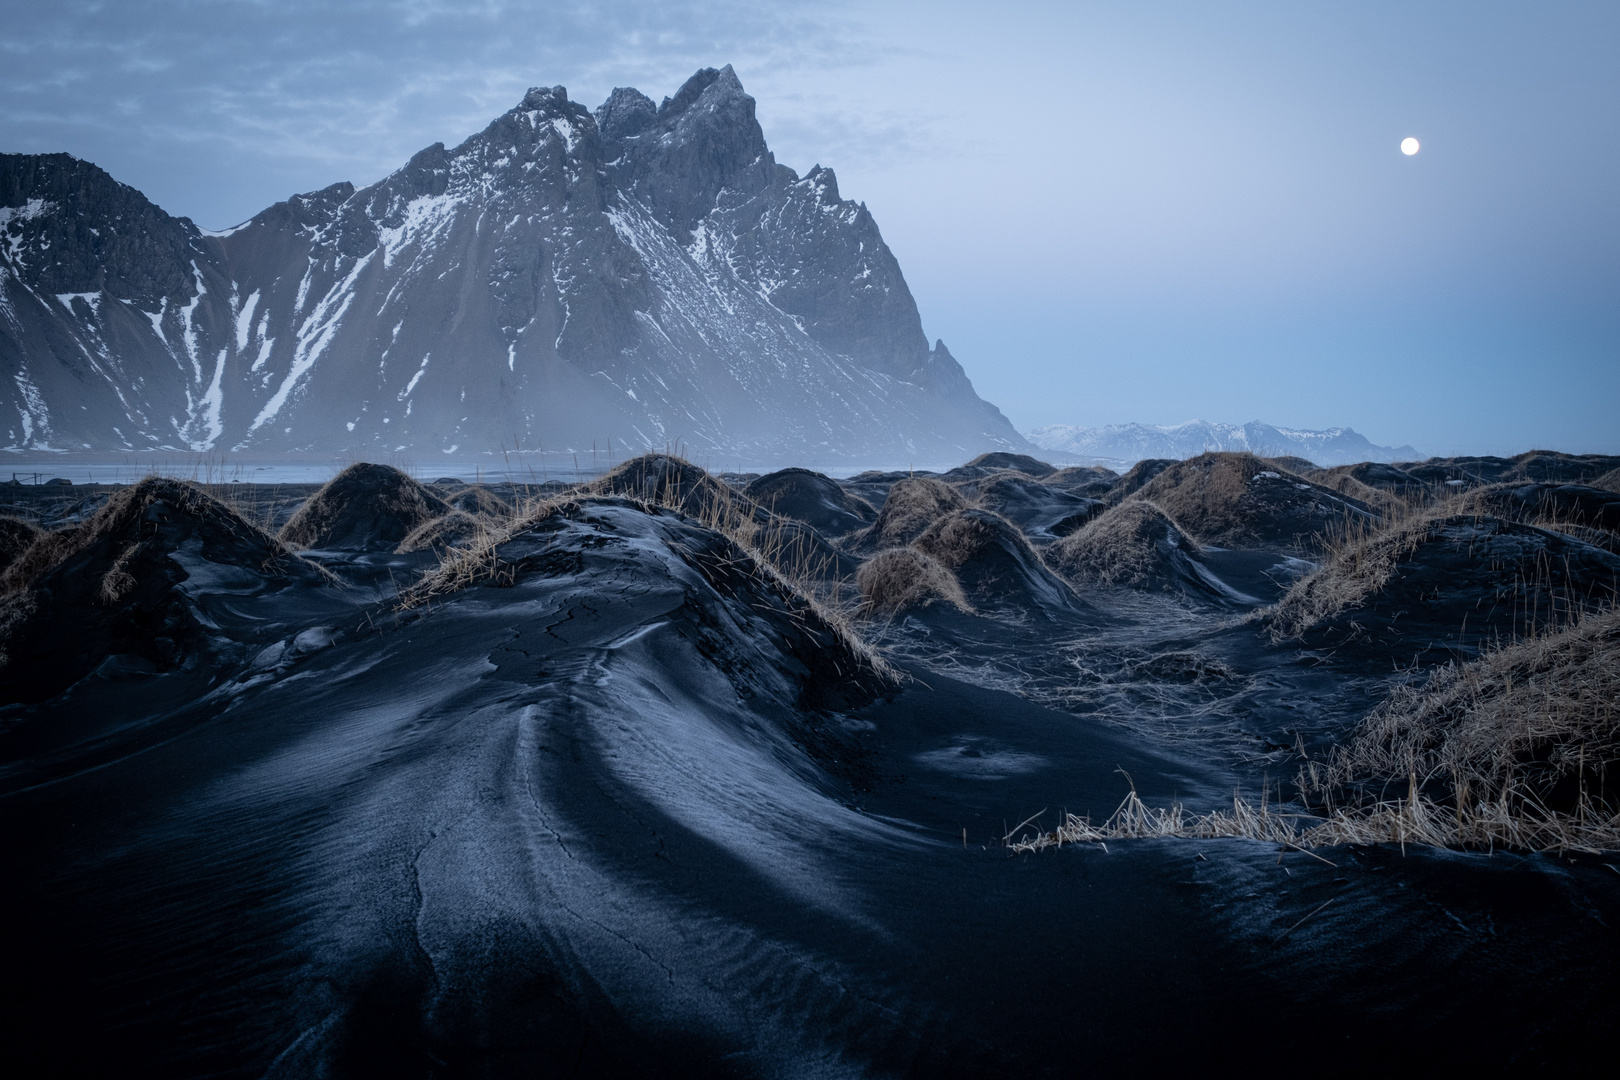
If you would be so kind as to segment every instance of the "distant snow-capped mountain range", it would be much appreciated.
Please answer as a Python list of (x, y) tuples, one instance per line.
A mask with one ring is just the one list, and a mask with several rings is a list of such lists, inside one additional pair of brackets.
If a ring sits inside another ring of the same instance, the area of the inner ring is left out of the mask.
[(1126, 465), (1148, 458), (1186, 459), (1208, 451), (1245, 451), (1266, 457), (1299, 456), (1322, 466), (1369, 462), (1416, 461), (1423, 456), (1410, 445), (1397, 447), (1377, 446), (1351, 428), (1337, 427), (1324, 430), (1283, 429), (1257, 421), (1236, 425), (1193, 420), (1179, 425), (1159, 426), (1133, 423), (1092, 428), (1068, 425), (1048, 425), (1026, 432), (1026, 438), (1042, 449), (1099, 464)]

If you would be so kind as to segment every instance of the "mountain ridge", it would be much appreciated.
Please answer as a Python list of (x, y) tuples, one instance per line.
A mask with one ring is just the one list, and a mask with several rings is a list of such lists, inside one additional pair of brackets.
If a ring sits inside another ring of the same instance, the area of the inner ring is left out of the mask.
[(1240, 425), (1193, 420), (1177, 425), (1148, 425), (1137, 423), (1092, 427), (1048, 425), (1027, 432), (1025, 437), (1042, 450), (1070, 455), (1090, 463), (1130, 464), (1148, 458), (1189, 458), (1208, 451), (1249, 451), (1265, 457), (1299, 456), (1324, 466), (1366, 462), (1419, 461), (1424, 455), (1411, 446), (1391, 447), (1377, 446), (1352, 429), (1344, 426), (1318, 430), (1280, 428), (1257, 420)]
[(563, 87), (540, 88), (453, 149), (435, 142), (381, 181), (359, 189), (345, 181), (277, 203), (234, 228), (213, 233), (167, 213), (92, 164), (64, 155), (0, 155), (0, 433), (11, 450), (489, 453), (508, 448), (582, 449), (602, 442), (630, 450), (676, 446), (761, 460), (958, 460), (986, 450), (1030, 448), (997, 408), (981, 399), (942, 341), (930, 346), (905, 279), (865, 205), (841, 198), (833, 171), (818, 166), (803, 177), (776, 162), (731, 67), (701, 70), (656, 108), (640, 91), (620, 87), (595, 111), (569, 99)]

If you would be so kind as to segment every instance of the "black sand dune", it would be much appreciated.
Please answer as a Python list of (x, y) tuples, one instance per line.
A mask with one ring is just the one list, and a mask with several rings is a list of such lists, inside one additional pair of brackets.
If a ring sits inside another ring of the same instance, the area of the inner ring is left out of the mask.
[(1137, 462), (1114, 482), (1107, 493), (1109, 501), (1117, 503), (1133, 495), (1167, 469), (1179, 463), (1174, 459), (1145, 459)]
[[(618, 476), (624, 495), (579, 493), (538, 506), (492, 549), (332, 559), (343, 589), (216, 502), (106, 536), (89, 579), (135, 551), (141, 619), (179, 609), (201, 633), (174, 663), (104, 662), (63, 690), (0, 708), (0, 825), (9, 841), (3, 915), (18, 933), (0, 1006), (9, 1064), (20, 1073), (303, 1076), (425, 1075), (1006, 1077), (1253, 1068), (1258, 1059), (1354, 1074), (1433, 1061), (1452, 1069), (1573, 1069), (1612, 1042), (1620, 990), (1620, 880), (1612, 855), (1371, 843), (1314, 849), (1243, 838), (1109, 838), (1016, 856), (1007, 845), (1082, 814), (1101, 824), (1133, 789), (1147, 806), (1230, 811), (1234, 791), (1306, 808), (1277, 785), (1324, 755), (1402, 686), (1420, 686), (1410, 646), (1429, 632), (1427, 660), (1457, 654), (1454, 616), (1532, 565), (1567, 556), (1592, 585), (1614, 557), (1563, 535), (1476, 515), (1438, 519), (1360, 602), (1298, 637), (1276, 637), (1254, 600), (1195, 604), (1177, 590), (1070, 588), (1052, 555), (1085, 531), (1038, 552), (1011, 521), (895, 476), (893, 522), (933, 514), (907, 545), (873, 555), (846, 589), (812, 603), (763, 563), (762, 535), (782, 521), (733, 491), (717, 510), (701, 469), (645, 458)], [(849, 625), (837, 616), (888, 562), (888, 585), (924, 587)], [(1190, 571), (1220, 577), (1279, 557), (1266, 547), (1204, 551)], [(1372, 614), (1374, 651), (1328, 635)], [(78, 607), (53, 632), (100, 624)], [(167, 506), (196, 489), (148, 484)], [(845, 559), (855, 554), (792, 520)], [(1182, 483), (1223, 484), (1208, 470)]]
[(1403, 498), (1420, 497), (1429, 493), (1429, 483), (1399, 467), (1383, 463), (1364, 462), (1358, 464), (1332, 467), (1311, 475), (1312, 481), (1361, 499), (1364, 492), (1378, 492)]
[(1027, 455), (1005, 452), (992, 452), (982, 454), (963, 465), (941, 474), (940, 478), (951, 483), (976, 480), (1002, 472), (1012, 471), (1038, 479), (1049, 477), (1057, 471), (1054, 466)]
[(863, 499), (851, 494), (830, 478), (810, 470), (791, 468), (764, 475), (754, 480), (743, 489), (743, 494), (777, 515), (806, 523), (827, 537), (837, 537), (870, 525), (876, 517), (876, 511)]
[(1057, 470), (1043, 478), (1043, 482), (1050, 487), (1091, 498), (1104, 499), (1120, 479), (1120, 475), (1105, 467), (1095, 466), (1091, 467), (1067, 467)]
[(1397, 463), (1398, 467), (1432, 486), (1472, 486), (1511, 482), (1566, 483), (1589, 483), (1613, 469), (1620, 468), (1620, 457), (1601, 455), (1574, 455), (1548, 451), (1530, 451), (1510, 458), (1489, 456), (1437, 458), (1415, 463)]
[(1314, 477), (1316, 473), (1323, 471), (1314, 462), (1301, 457), (1289, 455), (1274, 457), (1263, 457), (1264, 461), (1279, 471), (1294, 473), (1302, 477)]
[(389, 551), (419, 527), (447, 513), (450, 508), (433, 493), (398, 469), (383, 465), (360, 463), (350, 466), (308, 499), (279, 531), (279, 540), (296, 548), (342, 551)]
[(1076, 495), (1018, 473), (1004, 472), (980, 480), (975, 486), (976, 505), (1012, 521), (1031, 542), (1048, 542), (1072, 533), (1102, 512), (1107, 504), (1097, 499)]
[(1571, 526), (1620, 534), (1620, 493), (1578, 484), (1528, 483), (1508, 483), (1475, 489), (1459, 504), (1462, 509), (1473, 510), (1511, 520), (1550, 527)]
[(588, 490), (597, 494), (626, 496), (654, 504), (676, 506), (689, 515), (700, 518), (717, 513), (751, 513), (753, 508), (737, 509), (746, 505), (725, 485), (697, 466), (671, 455), (650, 453), (617, 466), (599, 480), (588, 486)]

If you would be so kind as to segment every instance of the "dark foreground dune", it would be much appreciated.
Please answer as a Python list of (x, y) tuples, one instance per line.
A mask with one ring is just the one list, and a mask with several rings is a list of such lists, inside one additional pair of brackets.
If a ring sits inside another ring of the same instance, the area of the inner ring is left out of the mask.
[[(1575, 1067), (1613, 1043), (1620, 990), (1620, 860), (1602, 846), (1334, 843), (1309, 849), (1253, 838), (1182, 834), (1056, 844), (1067, 814), (1101, 827), (1131, 790), (1148, 806), (1208, 815), (1242, 805), (1327, 820), (1322, 798), (1407, 790), (1391, 761), (1417, 737), (1439, 763), (1422, 795), (1461, 818), (1483, 804), (1458, 798), (1481, 730), (1523, 759), (1491, 758), (1498, 777), (1528, 768), (1562, 811), (1601, 811), (1586, 789), (1610, 778), (1580, 748), (1614, 745), (1613, 696), (1590, 678), (1614, 657), (1600, 577), (1612, 554), (1523, 509), (1452, 514), (1443, 476), (1411, 517), (1235, 457), (1077, 497), (1115, 506), (1062, 541), (1026, 533), (997, 507), (1057, 506), (1105, 478), (1057, 474), (1049, 501), (1029, 460), (977, 462), (958, 476), (853, 479), (777, 477), (765, 506), (670, 458), (648, 458), (590, 488), (442, 509), (480, 517), (479, 543), (396, 552), (400, 485), (387, 476), (344, 506), (357, 547), (294, 553), (210, 494), (185, 485), (114, 490), (84, 523), (34, 539), (3, 579), (16, 618), (0, 626), (0, 826), (8, 837), (6, 1047), (17, 1075), (141, 1072), (169, 1076), (1027, 1076), (1285, 1066), (1340, 1076), (1380, 1067)], [(1526, 572), (1491, 546), (1566, 555), (1565, 616), (1585, 628), (1501, 654), (1446, 621)], [(1514, 741), (1512, 702), (1552, 715), (1574, 686), (1580, 717), (1552, 742)], [(42, 683), (27, 658), (41, 632), (73, 637), (73, 667)], [(1464, 583), (1413, 632), (1399, 611), (1434, 575)], [(860, 572), (812, 574), (781, 536), (820, 545)], [(158, 652), (129, 627), (148, 608), (183, 628)], [(1296, 527), (1324, 506), (1365, 531), (1301, 536)], [(1296, 774), (1332, 761), (1353, 787), (1294, 788)], [(1354, 554), (1391, 537), (1387, 563)], [(1308, 628), (1285, 622), (1340, 604)]]

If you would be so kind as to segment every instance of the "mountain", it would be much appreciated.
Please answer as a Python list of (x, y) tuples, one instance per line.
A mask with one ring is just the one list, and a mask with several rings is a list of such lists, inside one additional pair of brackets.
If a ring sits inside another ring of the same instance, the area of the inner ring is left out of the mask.
[(803, 177), (776, 162), (731, 67), (701, 70), (659, 105), (635, 89), (618, 89), (594, 112), (570, 100), (562, 87), (530, 90), (519, 105), (452, 150), (436, 143), (369, 188), (341, 183), (273, 205), (238, 227), (214, 234), (168, 214), (94, 165), (64, 154), (0, 156), (0, 443), (11, 449), (480, 453), (509, 448), (568, 450), (608, 444), (625, 451), (673, 446), (756, 461), (958, 461), (987, 450), (1030, 448), (995, 407), (981, 399), (942, 341), (930, 347), (900, 268), (865, 205), (841, 198), (833, 171), (818, 166)]
[(1367, 461), (1384, 462), (1419, 459), (1423, 456), (1410, 445), (1396, 448), (1377, 446), (1351, 428), (1332, 428), (1322, 431), (1283, 429), (1257, 421), (1235, 425), (1195, 420), (1172, 426), (1129, 424), (1090, 428), (1052, 424), (1027, 433), (1028, 439), (1041, 449), (1083, 459), (1125, 464), (1148, 458), (1186, 459), (1208, 451), (1248, 451), (1264, 457), (1299, 456), (1325, 467)]

